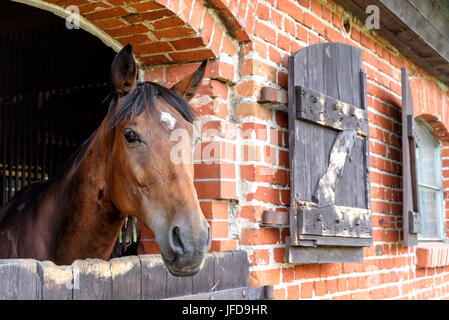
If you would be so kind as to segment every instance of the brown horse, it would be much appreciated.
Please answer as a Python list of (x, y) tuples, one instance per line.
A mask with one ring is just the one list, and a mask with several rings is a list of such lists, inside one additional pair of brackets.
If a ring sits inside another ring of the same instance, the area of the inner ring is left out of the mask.
[(127, 216), (132, 215), (153, 231), (166, 266), (171, 273), (178, 276), (194, 275), (201, 268), (205, 254), (210, 248), (210, 231), (199, 205), (193, 182), (193, 164), (190, 156), (190, 161), (170, 161), (171, 149), (181, 147), (191, 156), (191, 143), (185, 139), (177, 140), (169, 138), (174, 130), (182, 130), (192, 133), (194, 114), (187, 101), (192, 98), (204, 75), (206, 61), (192, 74), (179, 82), (169, 89), (152, 82), (136, 83), (137, 68), (133, 56), (131, 45), (127, 45), (115, 57), (111, 70), (114, 91), (108, 113), (97, 130), (70, 159), (60, 174), (48, 181), (36, 182), (18, 192), (10, 202), (0, 209), (0, 258), (30, 258), (53, 261), (57, 264), (71, 264), (75, 259), (96, 258), (108, 260), (120, 230)]

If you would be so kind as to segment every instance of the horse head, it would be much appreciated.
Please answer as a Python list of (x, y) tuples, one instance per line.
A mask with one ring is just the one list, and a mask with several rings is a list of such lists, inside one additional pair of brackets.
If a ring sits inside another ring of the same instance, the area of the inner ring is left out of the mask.
[(210, 228), (201, 211), (193, 181), (192, 141), (184, 137), (192, 137), (194, 114), (188, 102), (194, 95), (205, 73), (206, 61), (193, 73), (177, 83), (170, 89), (151, 82), (136, 82), (137, 67), (132, 52), (132, 48), (129, 44), (118, 53), (112, 65), (112, 82), (115, 95), (106, 119), (111, 127), (111, 151), (108, 162), (107, 181), (111, 200), (118, 210), (124, 214), (135, 216), (155, 234), (155, 239), (160, 248), (162, 257), (170, 273), (177, 276), (188, 276), (197, 273), (203, 264), (205, 254), (210, 249)]

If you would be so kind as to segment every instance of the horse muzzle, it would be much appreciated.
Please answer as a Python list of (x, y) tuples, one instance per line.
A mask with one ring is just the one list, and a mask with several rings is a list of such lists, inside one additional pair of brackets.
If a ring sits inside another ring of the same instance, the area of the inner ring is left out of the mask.
[(173, 254), (171, 259), (168, 259), (162, 254), (165, 263), (170, 273), (176, 276), (190, 276), (194, 275), (200, 271), (204, 262), (205, 254), (209, 251), (211, 242), (210, 229), (207, 221), (203, 218), (200, 226), (195, 228), (187, 224), (176, 223), (172, 224), (168, 234), (168, 245)]

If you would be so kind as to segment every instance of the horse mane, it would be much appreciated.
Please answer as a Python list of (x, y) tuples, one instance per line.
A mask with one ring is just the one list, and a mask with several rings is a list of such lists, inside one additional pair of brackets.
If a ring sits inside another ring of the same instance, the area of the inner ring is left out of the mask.
[[(118, 125), (124, 121), (129, 121), (134, 119), (144, 111), (146, 110), (150, 111), (155, 109), (156, 99), (162, 98), (174, 107), (185, 120), (191, 123), (197, 118), (195, 112), (188, 102), (183, 99), (180, 95), (173, 90), (165, 87), (156, 83), (147, 81), (143, 82), (138, 82), (136, 87), (131, 93), (124, 97), (119, 106), (117, 106), (117, 100), (114, 96), (114, 94), (110, 94), (104, 99), (102, 103), (110, 101), (109, 111), (105, 118), (106, 123), (106, 127), (112, 130)], [(62, 178), (67, 174), (67, 170), (75, 168), (81, 161), (98, 130), (97, 128), (79, 147), (66, 161), (64, 166), (54, 178), (58, 181), (58, 178)]]
[(155, 107), (156, 99), (162, 98), (176, 109), (185, 120), (191, 123), (195, 120), (196, 116), (194, 111), (187, 101), (186, 101), (178, 94), (173, 90), (153, 82), (138, 82), (137, 87), (128, 95), (123, 98), (123, 100), (118, 108), (113, 108), (114, 113), (111, 117), (107, 117), (108, 124), (112, 129), (124, 121), (133, 120), (145, 110), (152, 111)]

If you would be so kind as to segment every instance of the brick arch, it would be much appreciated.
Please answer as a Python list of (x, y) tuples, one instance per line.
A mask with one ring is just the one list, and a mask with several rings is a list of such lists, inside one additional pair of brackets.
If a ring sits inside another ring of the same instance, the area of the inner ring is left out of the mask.
[[(215, 6), (205, 7), (200, 0), (192, 0), (188, 1), (178, 0), (171, 1), (163, 0), (109, 0), (91, 3), (86, 0), (11, 0), (49, 11), (65, 19), (71, 13), (65, 10), (69, 5), (77, 5), (80, 11), (80, 27), (98, 38), (117, 52), (124, 44), (133, 43), (135, 55), (142, 67), (151, 65), (184, 63), (217, 58), (222, 50), (236, 52), (236, 42), (246, 40), (238, 21), (224, 28), (223, 21), (219, 22), (224, 13), (235, 17), (228, 9)], [(228, 29), (237, 27), (237, 32), (230, 33)], [(231, 39), (230, 35), (238, 34), (238, 38)], [(216, 0), (217, 4), (222, 2)]]
[(449, 145), (449, 132), (445, 125), (439, 120), (437, 116), (430, 114), (421, 114), (416, 117), (423, 120), (431, 127), (432, 131), (432, 132), (437, 140), (440, 141), (444, 146)]
[(242, 0), (238, 1), (234, 0), (206, 0), (206, 5), (212, 8), (217, 17), (225, 27), (228, 33), (239, 42), (245, 42), (250, 41), (250, 35), (253, 29), (255, 21), (254, 15), (255, 11), (255, 4), (248, 0)]

